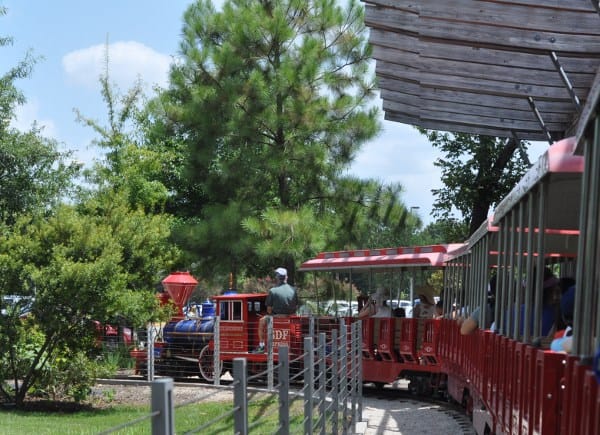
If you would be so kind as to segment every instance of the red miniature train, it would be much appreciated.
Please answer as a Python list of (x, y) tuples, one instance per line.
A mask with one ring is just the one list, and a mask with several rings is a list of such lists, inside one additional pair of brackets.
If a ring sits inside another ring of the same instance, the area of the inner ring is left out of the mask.
[[(395, 287), (427, 281), (435, 270), (443, 271), (443, 317), (435, 319), (396, 318), (370, 318), (362, 321), (362, 374), (364, 383), (386, 384), (401, 379), (410, 380), (409, 388), (419, 394), (441, 393), (464, 405), (478, 434), (600, 434), (599, 348), (600, 327), (597, 276), (597, 218), (581, 228), (586, 209), (597, 202), (583, 200), (585, 182), (583, 157), (574, 154), (575, 139), (568, 139), (551, 146), (505, 200), (498, 205), (493, 216), (465, 243), (404, 248), (372, 249), (323, 253), (301, 265), (300, 271), (319, 273), (346, 273), (350, 279), (360, 273), (376, 275), (372, 282), (385, 281), (382, 277), (389, 275)], [(214, 297), (214, 305), (209, 309), (219, 326), (212, 331), (200, 332), (193, 327), (177, 336), (177, 324), (185, 319), (181, 311), (173, 320), (175, 327), (166, 327), (156, 355), (158, 374), (181, 375), (184, 361), (187, 373), (213, 382), (215, 373), (215, 352), (218, 356), (218, 375), (230, 368), (234, 358), (245, 357), (254, 373), (264, 369), (268, 355), (251, 353), (257, 344), (258, 319), (265, 314), (265, 294), (227, 294)], [(557, 278), (575, 277), (578, 284), (574, 302), (573, 347), (570, 352), (554, 352), (547, 347), (550, 336), (540, 336), (543, 309), (544, 269), (552, 270)], [(293, 360), (303, 352), (303, 338), (314, 328), (328, 333), (339, 326), (342, 317), (294, 315), (273, 318), (272, 335), (275, 361), (278, 345), (287, 344)], [(470, 335), (460, 335), (460, 322), (489, 301), (490, 293), (488, 284), (492, 275), (497, 277), (493, 318), (496, 324), (492, 329), (482, 320), (480, 328)], [(166, 283), (172, 299), (182, 308), (188, 300)], [(203, 339), (183, 346), (181, 339), (187, 334)], [(138, 353), (138, 368), (144, 370), (144, 353)], [(594, 237), (583, 243), (582, 232), (592, 233)], [(358, 320), (353, 317), (343, 317), (347, 324)], [(526, 307), (520, 316), (515, 307)], [(600, 138), (595, 143), (600, 150)]]

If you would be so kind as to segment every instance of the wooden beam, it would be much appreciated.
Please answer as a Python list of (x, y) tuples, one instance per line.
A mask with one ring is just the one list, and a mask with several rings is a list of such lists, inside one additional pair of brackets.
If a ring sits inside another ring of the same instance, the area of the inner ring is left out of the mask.
[[(428, 129), (449, 132), (455, 132), (469, 134), (485, 135), (495, 137), (515, 137), (520, 140), (541, 141), (546, 141), (546, 136), (542, 131), (538, 132), (516, 132), (508, 130), (490, 128), (482, 129), (481, 126), (464, 125), (456, 123), (447, 123), (436, 120), (423, 120), (416, 118), (395, 113), (391, 114), (385, 114), (385, 119), (390, 121), (399, 122)], [(560, 137), (561, 132), (555, 132), (556, 137)]]
[(576, 153), (583, 154), (583, 142), (582, 138), (587, 130), (590, 120), (597, 116), (600, 109), (600, 66), (590, 90), (588, 98), (583, 108), (574, 131), (574, 133), (577, 139), (577, 146)]
[(563, 51), (575, 53), (600, 53), (600, 26), (598, 26), (597, 14), (590, 6), (588, 11), (555, 10), (536, 7), (513, 5), (497, 5), (492, 2), (471, 0), (436, 1), (421, 0), (418, 15), (394, 8), (366, 6), (366, 22), (369, 27), (387, 29), (442, 41), (453, 41), (465, 43), (475, 46), (517, 47), (534, 51)]

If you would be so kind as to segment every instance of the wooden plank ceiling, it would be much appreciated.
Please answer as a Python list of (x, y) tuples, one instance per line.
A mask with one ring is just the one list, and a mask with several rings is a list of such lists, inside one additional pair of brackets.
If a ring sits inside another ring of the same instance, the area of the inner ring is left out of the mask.
[(436, 130), (550, 142), (575, 133), (578, 119), (600, 71), (600, 16), (596, 0), (365, 0), (366, 16), (386, 119)]

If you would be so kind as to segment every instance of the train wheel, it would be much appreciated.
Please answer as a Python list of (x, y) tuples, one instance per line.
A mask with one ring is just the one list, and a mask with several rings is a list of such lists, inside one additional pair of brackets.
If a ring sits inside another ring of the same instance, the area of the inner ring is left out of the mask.
[(200, 374), (207, 382), (213, 382), (215, 378), (215, 374), (219, 376), (221, 375), (222, 363), (220, 363), (217, 373), (215, 373), (214, 366), (214, 352), (207, 344), (201, 351), (198, 358), (198, 362)]

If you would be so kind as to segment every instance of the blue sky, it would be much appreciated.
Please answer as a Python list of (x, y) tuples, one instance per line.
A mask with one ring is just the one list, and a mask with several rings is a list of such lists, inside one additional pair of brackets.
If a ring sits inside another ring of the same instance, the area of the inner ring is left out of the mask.
[[(76, 122), (75, 107), (85, 116), (106, 125), (106, 110), (100, 94), (98, 79), (103, 70), (105, 46), (108, 39), (109, 47), (111, 81), (123, 92), (129, 89), (136, 78), (140, 77), (150, 93), (153, 84), (166, 85), (169, 63), (178, 53), (183, 14), (191, 0), (110, 0), (96, 1), (74, 0), (33, 1), (15, 0), (0, 0), (0, 4), (9, 10), (5, 16), (0, 17), (0, 36), (11, 36), (14, 40), (13, 46), (0, 48), (0, 72), (6, 71), (24, 57), (29, 48), (40, 58), (31, 78), (16, 83), (27, 99), (27, 104), (19, 109), (15, 126), (26, 130), (34, 120), (44, 127), (45, 135), (56, 138), (66, 150), (73, 150), (77, 160), (87, 163), (98, 156), (98, 150), (93, 147), (93, 140), (97, 137), (91, 129)], [(439, 154), (413, 127), (384, 120), (384, 131), (380, 136), (364, 146), (349, 172), (362, 178), (373, 178), (388, 182), (400, 182), (406, 190), (402, 198), (407, 207), (419, 207), (419, 215), (427, 224), (432, 220), (429, 216), (433, 201), (431, 189), (440, 187), (439, 172), (432, 163)]]

